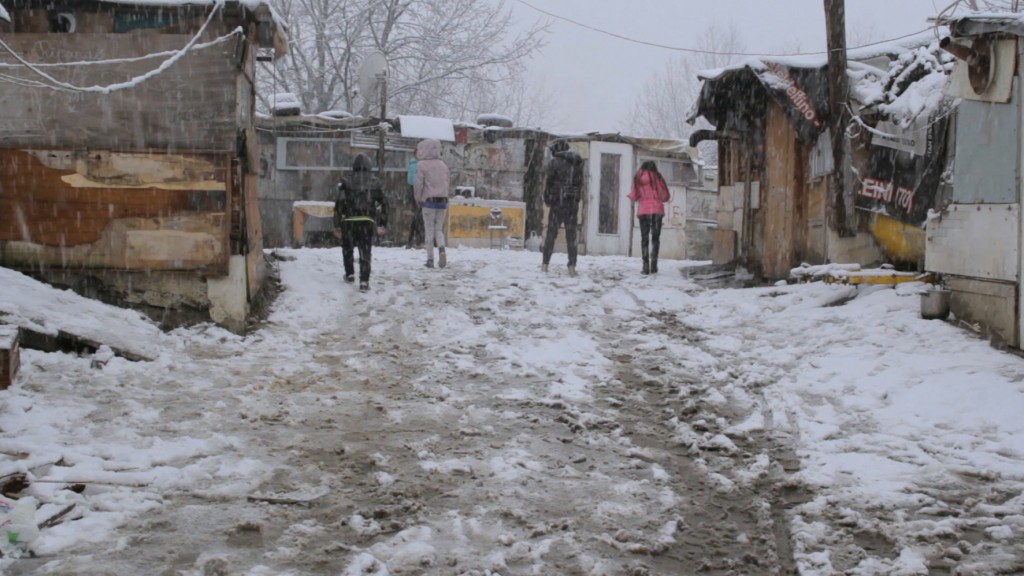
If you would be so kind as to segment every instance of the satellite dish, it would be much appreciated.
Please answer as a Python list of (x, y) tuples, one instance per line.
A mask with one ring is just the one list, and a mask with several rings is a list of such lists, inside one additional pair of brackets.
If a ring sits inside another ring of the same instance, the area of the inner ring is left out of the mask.
[(360, 68), (358, 82), (359, 88), (366, 104), (363, 110), (369, 109), (369, 103), (377, 100), (377, 92), (381, 78), (387, 74), (388, 70), (388, 65), (387, 60), (383, 53), (379, 52), (373, 52), (364, 58)]

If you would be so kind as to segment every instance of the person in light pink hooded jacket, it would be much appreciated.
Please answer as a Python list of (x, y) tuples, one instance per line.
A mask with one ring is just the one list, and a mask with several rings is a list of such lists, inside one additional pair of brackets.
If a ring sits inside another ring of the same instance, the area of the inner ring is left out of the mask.
[(431, 269), (434, 265), (434, 244), (438, 246), (438, 265), (443, 268), (446, 264), (444, 223), (447, 212), (450, 181), (449, 168), (441, 158), (441, 142), (435, 139), (427, 139), (418, 143), (416, 150), (417, 161), (414, 182), (414, 196), (417, 203), (422, 209), (424, 224), (424, 244), (427, 255), (426, 266)]
[(639, 220), (640, 228), (642, 259), (642, 274), (657, 273), (657, 262), (660, 244), (660, 235), (664, 213), (664, 204), (670, 200), (670, 192), (664, 179), (658, 170), (655, 162), (649, 160), (642, 163), (634, 178), (631, 191), (627, 198), (638, 205), (636, 212)]

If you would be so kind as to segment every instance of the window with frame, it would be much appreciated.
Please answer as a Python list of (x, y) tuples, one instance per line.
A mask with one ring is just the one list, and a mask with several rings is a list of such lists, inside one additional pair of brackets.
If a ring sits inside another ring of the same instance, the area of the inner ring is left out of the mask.
[(598, 234), (618, 234), (619, 196), (621, 177), (620, 170), (621, 154), (602, 153), (600, 159), (600, 175), (598, 205)]
[[(353, 144), (346, 140), (319, 138), (295, 138), (283, 137), (277, 139), (277, 169), (282, 170), (308, 170), (339, 171), (350, 170), (355, 156), (359, 153), (358, 149), (363, 147), (362, 153), (367, 154), (376, 163), (378, 145), (370, 146), (369, 141), (364, 145)], [(384, 156), (384, 170), (390, 172), (403, 172), (407, 170), (411, 149), (405, 147), (391, 146), (386, 141)]]

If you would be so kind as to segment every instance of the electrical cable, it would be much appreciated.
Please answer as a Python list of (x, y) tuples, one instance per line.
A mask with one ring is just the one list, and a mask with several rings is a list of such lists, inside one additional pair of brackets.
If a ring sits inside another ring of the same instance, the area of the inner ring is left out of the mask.
[[(617, 38), (621, 40), (663, 49), (700, 54), (743, 57), (787, 57), (796, 56), (827, 55), (827, 51), (785, 53), (720, 52), (711, 50), (672, 46), (637, 39), (589, 25), (542, 9), (524, 0), (515, 0), (515, 1), (547, 16), (596, 32)], [(931, 26), (922, 30), (882, 41), (874, 42), (851, 48), (849, 50), (864, 48), (913, 37), (933, 29), (935, 27)]]

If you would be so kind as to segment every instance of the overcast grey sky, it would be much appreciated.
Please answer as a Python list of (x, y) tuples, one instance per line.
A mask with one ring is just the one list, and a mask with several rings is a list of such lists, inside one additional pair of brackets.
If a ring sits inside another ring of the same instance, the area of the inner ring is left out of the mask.
[[(824, 0), (523, 0), (534, 6), (587, 25), (631, 38), (675, 47), (697, 47), (705, 30), (710, 27), (727, 28), (732, 22), (742, 37), (748, 52), (780, 53), (822, 51), (825, 47)], [(548, 46), (529, 63), (531, 78), (542, 81), (554, 94), (554, 112), (547, 130), (572, 132), (619, 131), (645, 81), (664, 67), (668, 59), (681, 52), (646, 46), (620, 39), (546, 16), (517, 0), (505, 0), (518, 21), (524, 24), (540, 20), (551, 22)], [(927, 19), (949, 4), (951, 0), (847, 0), (847, 29), (850, 38), (874, 41), (893, 38), (930, 28)]]

